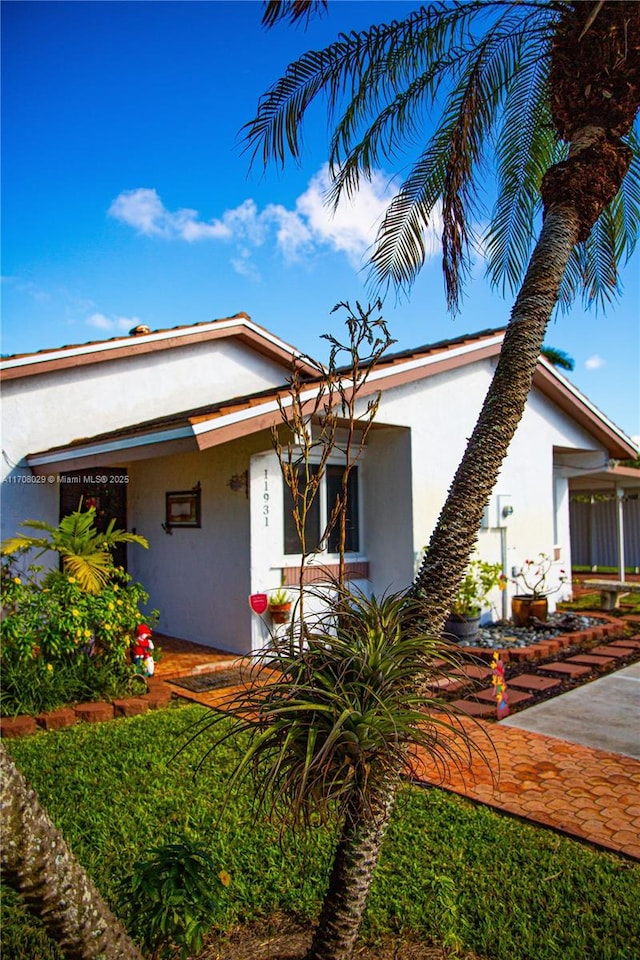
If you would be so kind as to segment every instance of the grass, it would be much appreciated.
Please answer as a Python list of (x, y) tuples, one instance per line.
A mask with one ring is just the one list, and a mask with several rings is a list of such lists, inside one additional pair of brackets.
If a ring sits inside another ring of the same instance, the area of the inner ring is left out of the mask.
[[(579, 610), (595, 611), (599, 610), (601, 606), (600, 596), (599, 592), (578, 595), (571, 601), (565, 601), (558, 603), (558, 610), (562, 611), (567, 610)], [(618, 613), (622, 615), (626, 613), (636, 613), (640, 612), (640, 594), (634, 593), (630, 593), (621, 600)], [(615, 616), (616, 610), (606, 612)]]
[[(134, 860), (152, 845), (185, 839), (207, 845), (217, 870), (228, 872), (231, 885), (220, 889), (212, 924), (219, 929), (282, 912), (305, 922), (316, 915), (326, 878), (333, 840), (329, 830), (317, 829), (304, 841), (287, 834), (279, 846), (277, 830), (253, 816), (250, 794), (240, 791), (225, 800), (225, 775), (240, 744), (230, 742), (209, 757), (195, 779), (194, 772), (207, 748), (203, 738), (173, 757), (204, 708), (188, 706), (101, 725), (84, 725), (7, 743), (12, 754), (107, 899), (114, 905), (118, 883), (129, 871)], [(364, 935), (371, 941), (390, 933), (412, 934), (424, 940), (455, 940), (492, 960), (633, 960), (640, 940), (640, 866), (433, 789), (407, 788), (402, 792), (368, 906)], [(62, 960), (37, 923), (27, 918), (14, 895), (3, 897), (3, 960)]]

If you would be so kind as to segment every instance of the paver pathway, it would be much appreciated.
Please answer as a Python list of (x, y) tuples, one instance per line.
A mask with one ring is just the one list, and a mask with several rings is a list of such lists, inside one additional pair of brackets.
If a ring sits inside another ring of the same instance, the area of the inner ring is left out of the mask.
[(439, 769), (421, 753), (416, 764), (416, 777), (490, 806), (550, 827), (640, 860), (640, 760), (599, 750), (524, 730), (460, 717), (458, 721), (485, 754), (486, 761), (476, 755), (469, 764), (465, 755), (458, 769), (451, 768), (443, 779)]

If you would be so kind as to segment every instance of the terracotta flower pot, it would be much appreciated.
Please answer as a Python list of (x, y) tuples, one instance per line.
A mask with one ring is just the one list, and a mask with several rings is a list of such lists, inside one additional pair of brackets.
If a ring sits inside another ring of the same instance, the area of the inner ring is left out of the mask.
[(292, 602), (287, 602), (282, 604), (269, 604), (269, 611), (273, 622), (280, 624), (288, 622), (290, 619)]
[(548, 601), (546, 597), (541, 597), (535, 598), (530, 595), (516, 595), (511, 600), (512, 620), (516, 626), (527, 626), (531, 619), (534, 618), (543, 622), (547, 620), (548, 612)]

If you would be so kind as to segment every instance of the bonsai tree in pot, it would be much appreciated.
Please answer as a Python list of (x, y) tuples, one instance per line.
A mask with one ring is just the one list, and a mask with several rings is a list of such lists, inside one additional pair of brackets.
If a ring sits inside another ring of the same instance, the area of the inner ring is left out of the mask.
[(475, 557), (470, 562), (453, 601), (444, 629), (446, 634), (451, 634), (458, 640), (473, 640), (478, 633), (482, 608), (488, 604), (489, 593), (497, 586), (504, 590), (505, 583), (499, 563), (490, 563)]
[(548, 614), (548, 597), (559, 590), (566, 581), (567, 576), (564, 570), (560, 569), (557, 583), (554, 587), (549, 585), (548, 579), (553, 566), (553, 562), (550, 556), (541, 552), (535, 560), (525, 560), (518, 575), (512, 580), (521, 591), (513, 596), (511, 601), (512, 619), (516, 626), (525, 626), (533, 620), (546, 621)]

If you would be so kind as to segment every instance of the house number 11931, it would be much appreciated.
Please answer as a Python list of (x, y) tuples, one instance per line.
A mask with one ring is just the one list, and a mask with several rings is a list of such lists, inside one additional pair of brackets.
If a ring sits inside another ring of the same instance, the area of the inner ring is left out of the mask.
[(264, 469), (263, 507), (264, 523), (265, 527), (269, 527), (269, 485), (268, 470)]

